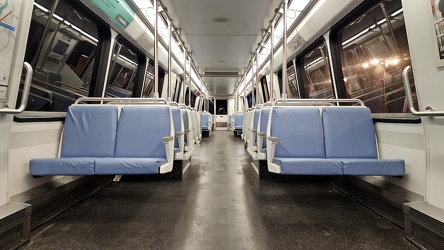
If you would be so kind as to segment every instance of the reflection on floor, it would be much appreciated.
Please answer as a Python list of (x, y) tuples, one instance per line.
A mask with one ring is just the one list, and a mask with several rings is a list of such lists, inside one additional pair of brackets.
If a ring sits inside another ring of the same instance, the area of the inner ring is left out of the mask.
[(215, 131), (198, 146), (193, 154), (191, 169), (183, 181), (165, 181), (124, 179), (107, 187), (32, 233), (32, 240), (21, 249), (417, 249), (403, 239), (403, 231), (341, 193), (331, 186), (325, 183), (322, 178), (300, 177), (277, 180), (257, 180), (248, 159), (248, 155), (241, 140), (233, 137), (232, 132), (222, 131)]

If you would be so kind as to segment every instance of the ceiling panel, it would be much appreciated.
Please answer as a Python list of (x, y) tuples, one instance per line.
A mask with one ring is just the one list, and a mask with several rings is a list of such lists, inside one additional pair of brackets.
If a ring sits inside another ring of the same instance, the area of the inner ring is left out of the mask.
[[(278, 6), (281, 0), (186, 0), (163, 0), (164, 5), (168, 8), (168, 13), (177, 27), (182, 28), (182, 33), (187, 47), (193, 54), (193, 58), (196, 64), (202, 72), (209, 71), (233, 71), (242, 72), (249, 62), (253, 49), (257, 47), (257, 43), (260, 41), (261, 29), (266, 27), (273, 14), (274, 9)], [(234, 91), (235, 86), (239, 79), (231, 77), (224, 77), (218, 78), (210, 77), (206, 77), (205, 80), (208, 84), (211, 94), (216, 95), (231, 95)], [(214, 22), (213, 20), (220, 17), (229, 19), (229, 22)]]

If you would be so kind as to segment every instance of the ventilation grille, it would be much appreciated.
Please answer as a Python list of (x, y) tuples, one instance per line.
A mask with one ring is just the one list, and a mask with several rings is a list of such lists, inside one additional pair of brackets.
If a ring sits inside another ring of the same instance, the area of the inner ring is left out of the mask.
[(431, 217), (430, 216), (410, 207), (407, 211), (406, 215), (408, 219), (406, 221), (406, 231), (407, 235), (413, 242), (429, 249), (444, 249), (444, 223)]
[(236, 71), (230, 72), (227, 71), (221, 72), (206, 71), (203, 75), (205, 77), (241, 77), (241, 75), (239, 75), (239, 72), (234, 72)]
[(425, 244), (430, 248), (435, 249), (444, 249), (444, 238), (441, 236), (424, 227), (419, 224), (412, 221), (411, 224), (411, 235), (415, 241), (416, 240), (417, 240)]
[(24, 237), (24, 228), (23, 223), (21, 223), (6, 230), (0, 233), (0, 249), (9, 249), (15, 246), (16, 246), (23, 241)]
[(18, 221), (22, 221), (25, 216), (25, 210), (21, 210), (17, 212), (12, 214), (11, 215), (1, 219), (0, 222), (0, 229), (7, 227), (7, 226), (17, 222)]
[(422, 222), (436, 230), (442, 232), (444, 235), (444, 223), (437, 220), (415, 209), (410, 209), (410, 216), (414, 219)]

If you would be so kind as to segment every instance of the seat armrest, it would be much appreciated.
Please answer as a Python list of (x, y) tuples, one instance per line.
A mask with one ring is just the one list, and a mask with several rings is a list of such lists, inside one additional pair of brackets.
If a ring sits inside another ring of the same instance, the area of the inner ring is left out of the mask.
[(272, 142), (274, 144), (278, 143), (279, 140), (278, 137), (268, 137), (268, 139), (267, 137), (268, 141)]
[(267, 139), (267, 163), (272, 163), (274, 159), (274, 157), (276, 145), (279, 142), (278, 137), (270, 137), (270, 135)]
[(176, 132), (176, 137), (180, 137), (180, 136), (184, 135), (184, 132)]
[(167, 137), (163, 137), (162, 140), (163, 143), (167, 143), (174, 140), (174, 137), (173, 136), (169, 136)]

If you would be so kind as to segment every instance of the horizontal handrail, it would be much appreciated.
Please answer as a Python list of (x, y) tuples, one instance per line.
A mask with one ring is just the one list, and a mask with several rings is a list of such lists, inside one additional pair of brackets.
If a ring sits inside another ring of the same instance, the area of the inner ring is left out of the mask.
[(159, 98), (117, 98), (97, 97), (84, 97), (82, 98), (78, 98), (75, 103), (75, 104), (79, 104), (81, 102), (113, 102), (117, 104), (122, 103), (133, 103), (135, 104), (140, 103), (138, 104), (145, 103), (161, 103), (168, 104), (168, 103), (165, 99)]
[(7, 108), (0, 108), (0, 115), (11, 114), (18, 114), (22, 112), (26, 109), (27, 104), (30, 91), (32, 77), (33, 75), (33, 71), (32, 67), (29, 63), (25, 62), (24, 63), (23, 67), (24, 67), (26, 72), (25, 74), (25, 78), (23, 88), (22, 97), (21, 102), (19, 108), (15, 109)]
[(404, 68), (402, 75), (405, 90), (406, 94), (407, 102), (409, 110), (413, 115), (422, 117), (423, 116), (433, 117), (434, 116), (444, 116), (444, 111), (435, 111), (429, 106), (425, 109), (429, 111), (420, 111), (416, 110), (415, 105), (414, 107), (413, 99), (410, 87), (410, 83), (408, 75), (411, 69), (411, 66), (408, 66)]
[(277, 99), (273, 104), (273, 106), (278, 105), (286, 104), (295, 105), (299, 104), (308, 105), (322, 105), (336, 103), (357, 103), (361, 105), (361, 106), (365, 106), (364, 102), (358, 99)]

